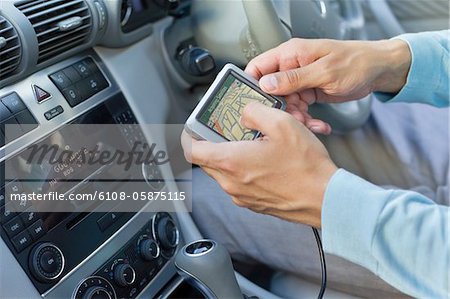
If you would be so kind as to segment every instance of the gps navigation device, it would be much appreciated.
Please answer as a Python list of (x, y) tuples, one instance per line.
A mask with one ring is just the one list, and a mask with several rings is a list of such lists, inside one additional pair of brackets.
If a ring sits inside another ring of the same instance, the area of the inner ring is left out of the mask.
[(259, 87), (257, 81), (237, 67), (231, 64), (227, 64), (218, 75), (187, 121), (185, 127), (186, 130), (193, 138), (215, 142), (252, 140), (260, 136), (259, 132), (245, 128), (240, 123), (240, 118), (245, 107), (249, 103), (255, 101), (270, 107), (284, 110), (286, 107), (285, 101), (281, 98), (272, 96), (262, 91)]

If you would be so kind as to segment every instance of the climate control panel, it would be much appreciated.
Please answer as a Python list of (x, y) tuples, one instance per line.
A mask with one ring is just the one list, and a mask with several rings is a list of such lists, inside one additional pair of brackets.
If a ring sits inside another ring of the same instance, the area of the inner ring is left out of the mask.
[(115, 254), (94, 273), (89, 277), (80, 282), (73, 294), (73, 299), (108, 298), (134, 298), (144, 289), (171, 258), (175, 255), (179, 241), (179, 232), (177, 224), (172, 216), (168, 213), (163, 212), (155, 214), (153, 218)]

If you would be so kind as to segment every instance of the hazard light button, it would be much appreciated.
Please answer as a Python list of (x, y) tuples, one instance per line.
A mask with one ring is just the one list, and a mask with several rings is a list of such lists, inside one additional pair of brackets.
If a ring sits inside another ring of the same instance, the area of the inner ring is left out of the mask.
[(51, 98), (52, 96), (51, 94), (42, 88), (36, 85), (33, 85), (33, 91), (36, 99), (38, 103), (42, 103), (42, 102), (47, 100)]

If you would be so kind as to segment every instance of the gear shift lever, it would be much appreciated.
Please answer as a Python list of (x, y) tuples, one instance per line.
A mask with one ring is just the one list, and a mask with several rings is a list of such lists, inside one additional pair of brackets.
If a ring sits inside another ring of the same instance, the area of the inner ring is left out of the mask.
[(225, 248), (214, 241), (210, 240), (200, 240), (191, 243), (183, 247), (178, 253), (175, 259), (175, 265), (179, 274), (186, 278), (187, 282), (198, 288), (207, 298), (215, 298), (219, 299), (230, 298), (244, 298), (237, 282), (231, 260), (230, 256)]

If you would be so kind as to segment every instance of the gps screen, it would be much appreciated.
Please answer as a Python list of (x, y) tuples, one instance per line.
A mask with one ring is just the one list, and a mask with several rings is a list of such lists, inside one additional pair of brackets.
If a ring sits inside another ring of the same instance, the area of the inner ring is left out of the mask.
[(231, 74), (226, 79), (213, 99), (209, 102), (200, 115), (199, 121), (230, 141), (253, 140), (258, 132), (247, 129), (240, 125), (240, 117), (246, 105), (253, 101), (259, 102), (269, 107), (273, 107), (275, 103), (274, 99), (267, 98)]

